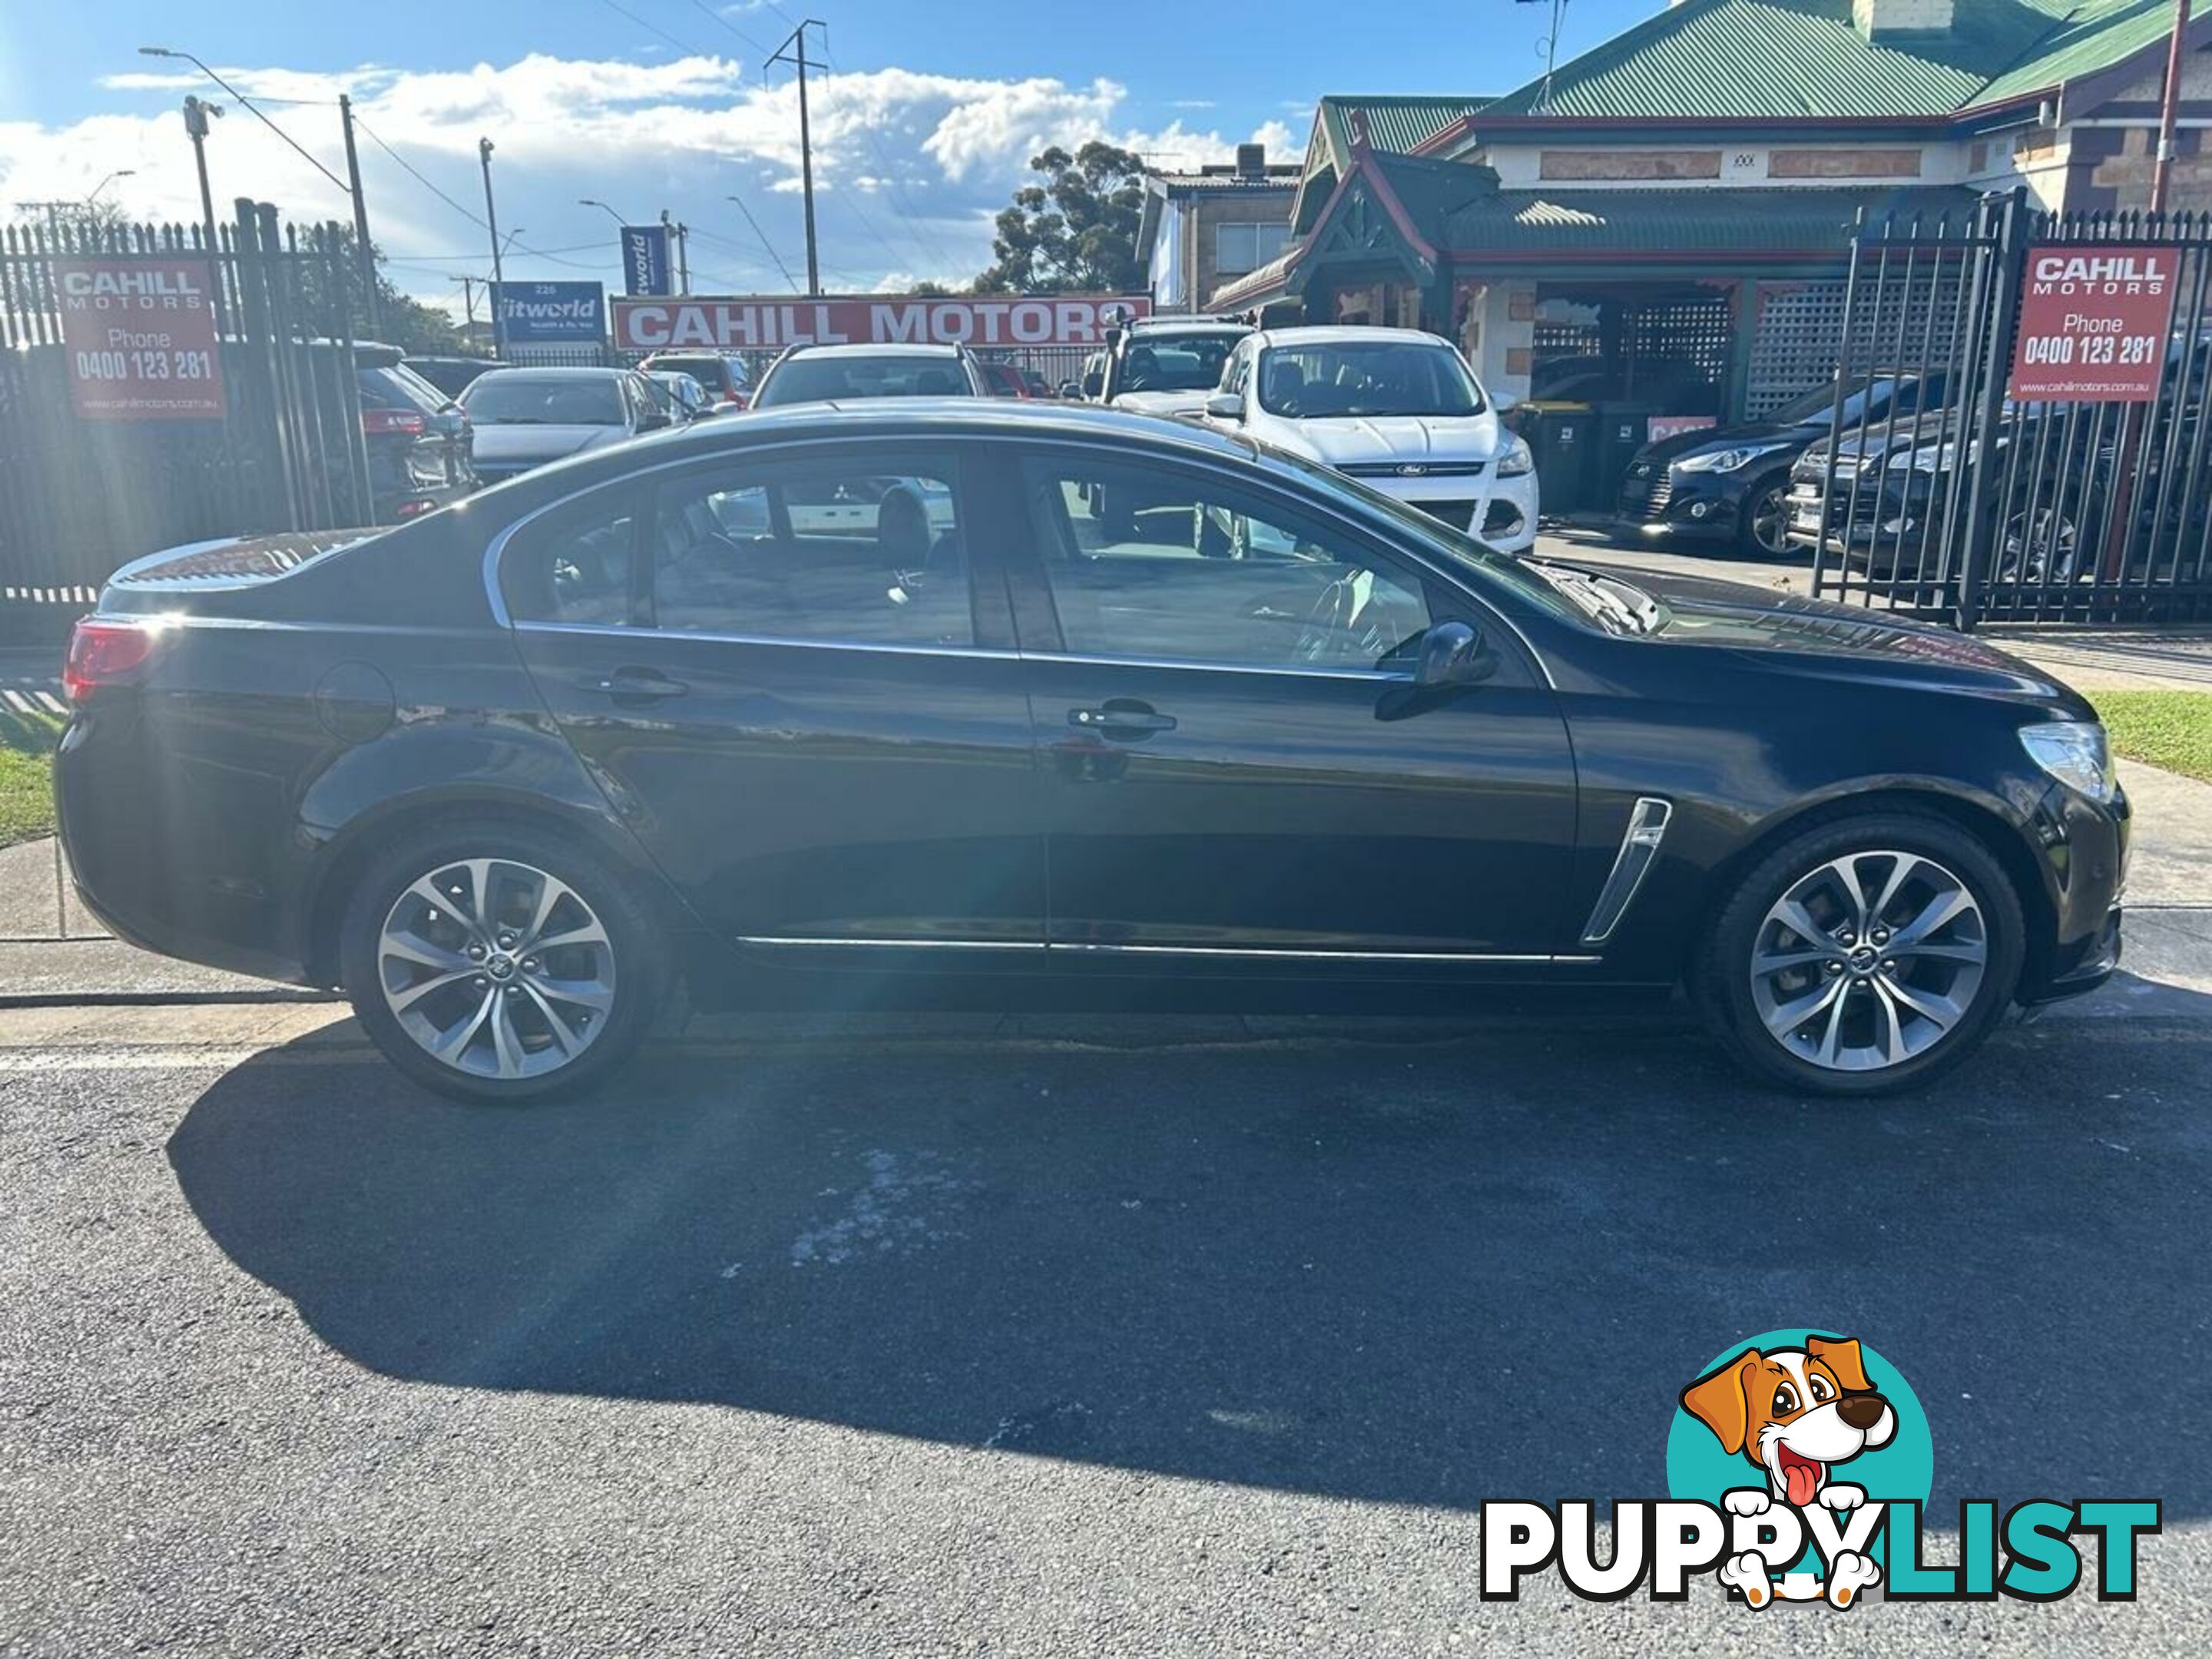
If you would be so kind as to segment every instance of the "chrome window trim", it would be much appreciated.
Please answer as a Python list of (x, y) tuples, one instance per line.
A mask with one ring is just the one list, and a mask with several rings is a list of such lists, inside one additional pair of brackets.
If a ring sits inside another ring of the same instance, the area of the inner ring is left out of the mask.
[(777, 647), (955, 657), (1006, 661), (1019, 660), (1019, 653), (1002, 648), (791, 638), (678, 629), (528, 621), (512, 624), (514, 631), (605, 635), (631, 640), (686, 640)]
[[(811, 433), (684, 455), (582, 486), (545, 503), (499, 529), (487, 545), (481, 572), (494, 623), (507, 630), (518, 627), (505, 602), (498, 580), (500, 561), (513, 537), (542, 517), (599, 490), (619, 488), (668, 471), (701, 467), (736, 456), (769, 455), (780, 451), (815, 447), (827, 443), (863, 441), (874, 435), (817, 430)], [(1559, 688), (1547, 660), (1507, 607), (1482, 592), (1476, 582), (1399, 545), (1386, 528), (1346, 515), (1325, 501), (1316, 511), (1365, 539), (1383, 544), (1425, 573), (1465, 593), (1512, 632), (1549, 690)], [(1131, 448), (1085, 433), (1038, 433), (1032, 441), (1041, 445), (1095, 451), (1127, 460)], [(1170, 442), (1163, 445), (1179, 460), (1218, 472), (1246, 488), (1255, 487), (1255, 481), (1237, 478), (1220, 454), (1210, 449)], [(939, 431), (900, 437), (897, 441), (961, 445), (989, 444), (1003, 441), (1003, 434)], [(1257, 487), (1282, 492), (1282, 481), (1265, 475), (1256, 481)], [(1127, 664), (1127, 659), (1098, 659), (1100, 664)], [(662, 630), (639, 629), (621, 630), (641, 635)], [(531, 623), (530, 626), (563, 627), (568, 624)], [(800, 643), (772, 639), (764, 643)]]
[(1661, 798), (1639, 795), (1632, 809), (1615, 860), (1579, 939), (1584, 945), (1601, 945), (1609, 939), (1632, 902), (1657, 856), (1672, 815), (1672, 802)]
[(1411, 670), (1401, 673), (1381, 670), (1285, 665), (1277, 666), (1175, 659), (1120, 656), (1061, 652), (1030, 651), (1018, 653), (1025, 660), (1107, 667), (1130, 667), (1165, 671), (1191, 671), (1332, 679), (1346, 679), (1410, 685), (1413, 683)]
[(1041, 941), (901, 939), (884, 937), (844, 938), (739, 935), (736, 942), (744, 945), (788, 948), (811, 948), (1004, 950), (1088, 954), (1121, 954), (1285, 961), (1317, 960), (1537, 965), (1595, 963), (1602, 959), (1595, 955), (1387, 951), (1219, 946), (1056, 940)]

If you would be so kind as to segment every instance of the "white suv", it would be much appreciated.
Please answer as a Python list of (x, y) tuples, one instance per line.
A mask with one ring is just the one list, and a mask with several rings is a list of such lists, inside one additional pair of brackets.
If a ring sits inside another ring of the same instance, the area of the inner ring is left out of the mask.
[(1528, 446), (1502, 426), (1498, 401), (1487, 394), (1449, 341), (1419, 331), (1396, 328), (1315, 326), (1261, 331), (1243, 339), (1224, 365), (1220, 386), (1205, 407), (1207, 422), (1311, 459), (1472, 533), (1502, 551), (1523, 551), (1534, 544), (1539, 493)]

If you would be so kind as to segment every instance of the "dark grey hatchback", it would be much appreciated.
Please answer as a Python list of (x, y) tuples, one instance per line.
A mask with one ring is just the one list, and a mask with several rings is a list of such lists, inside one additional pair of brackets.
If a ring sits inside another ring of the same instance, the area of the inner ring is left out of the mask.
[[(407, 526), (348, 540), (249, 540), (152, 556), (119, 571), (73, 641), (58, 782), (67, 848), (87, 902), (127, 938), (194, 960), (345, 991), (391, 1060), (428, 1085), (486, 1100), (526, 1098), (600, 1079), (632, 1050), (679, 974), (701, 1003), (1219, 1004), (1389, 1008), (1488, 997), (1504, 985), (1692, 991), (1726, 1046), (1761, 1075), (1801, 1090), (1864, 1095), (1926, 1079), (1972, 1051), (2008, 1008), (2093, 988), (2115, 964), (2128, 816), (2092, 708), (2075, 693), (1975, 640), (1745, 589), (1610, 575), (1504, 556), (1334, 474), (1211, 432), (1134, 416), (975, 400), (809, 406), (697, 426), (559, 464)], [(1102, 521), (1092, 502), (1143, 500), (1133, 523)]]

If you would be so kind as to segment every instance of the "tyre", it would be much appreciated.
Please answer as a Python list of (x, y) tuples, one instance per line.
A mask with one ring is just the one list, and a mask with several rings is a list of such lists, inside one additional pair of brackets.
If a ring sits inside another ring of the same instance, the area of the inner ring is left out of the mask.
[(560, 835), (520, 823), (467, 821), (405, 836), (376, 856), (356, 884), (342, 924), (339, 959), (343, 986), (363, 1026), (392, 1063), (424, 1086), (471, 1102), (520, 1103), (582, 1091), (602, 1079), (629, 1056), (651, 1025), (670, 976), (660, 933), (632, 886), (595, 852)]
[(1745, 495), (1738, 534), (1738, 551), (1746, 557), (1771, 560), (1790, 556), (1794, 550), (1788, 537), (1791, 510), (1788, 498), (1790, 485), (1787, 475), (1755, 483)]
[(1869, 1097), (1927, 1083), (1964, 1059), (1984, 1041), (2012, 1000), (2023, 961), (2025, 921), (2019, 896), (1995, 856), (1972, 835), (1943, 817), (1901, 810), (1830, 819), (1793, 836), (1759, 860), (1723, 902), (1700, 954), (1696, 999), (1721, 1041), (1753, 1074), (1805, 1093)]

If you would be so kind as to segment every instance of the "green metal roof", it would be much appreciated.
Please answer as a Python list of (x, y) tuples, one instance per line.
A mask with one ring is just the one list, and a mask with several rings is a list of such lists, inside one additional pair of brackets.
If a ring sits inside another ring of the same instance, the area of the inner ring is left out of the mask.
[(1522, 253), (1549, 252), (1612, 254), (1792, 252), (1844, 253), (1857, 213), (1922, 215), (1929, 223), (1946, 212), (1955, 224), (1972, 210), (1976, 193), (1963, 189), (1853, 189), (1760, 188), (1721, 191), (1706, 189), (1507, 191), (1480, 198), (1449, 215), (1442, 233), (1456, 259), (1478, 261), (1486, 252)]
[(1684, 0), (1555, 70), (1547, 102), (1539, 79), (1486, 105), (1491, 113), (1591, 118), (1891, 118), (1936, 116), (2038, 90), (2111, 65), (2163, 36), (2171, 27), (2171, 0), (1956, 0), (1952, 30), (1944, 35), (1870, 40), (1853, 25), (1851, 0)]
[(1340, 168), (1351, 149), (1352, 112), (1363, 112), (1368, 125), (1371, 147), (1378, 151), (1407, 152), (1484, 106), (1487, 100), (1480, 97), (1455, 96), (1334, 94), (1322, 98), (1316, 110), (1314, 143), (1309, 144), (1305, 164), (1309, 176), (1325, 168)]

